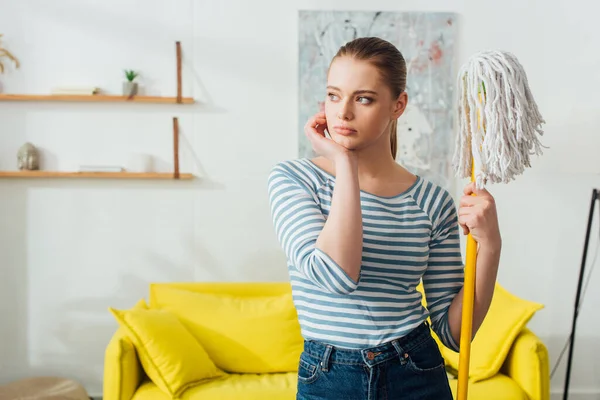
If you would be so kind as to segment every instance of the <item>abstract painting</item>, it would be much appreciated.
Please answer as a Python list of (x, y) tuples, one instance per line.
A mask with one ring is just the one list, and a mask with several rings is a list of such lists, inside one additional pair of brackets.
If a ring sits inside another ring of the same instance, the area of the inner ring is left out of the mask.
[(302, 158), (315, 156), (303, 130), (306, 120), (321, 109), (326, 96), (326, 74), (331, 60), (343, 44), (358, 37), (376, 36), (391, 42), (402, 52), (407, 64), (407, 90), (409, 104), (405, 112), (398, 120), (398, 147), (397, 162), (416, 174), (448, 189), (452, 187), (454, 173), (451, 164), (454, 147), (454, 110), (455, 63), (456, 15), (452, 13), (408, 12), (318, 11), (299, 11), (299, 86), (298, 155)]

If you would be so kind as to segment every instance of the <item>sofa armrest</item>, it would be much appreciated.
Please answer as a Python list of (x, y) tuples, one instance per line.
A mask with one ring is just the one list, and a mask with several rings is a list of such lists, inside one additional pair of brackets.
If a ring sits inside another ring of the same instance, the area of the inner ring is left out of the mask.
[(132, 342), (125, 336), (123, 328), (119, 328), (111, 339), (105, 351), (103, 389), (103, 400), (130, 400), (133, 396), (145, 374), (141, 365), (138, 359), (136, 350)]
[(515, 340), (502, 368), (501, 372), (512, 378), (526, 393), (530, 400), (550, 400), (550, 394), (549, 360), (547, 348), (544, 344), (533, 332), (525, 327)]

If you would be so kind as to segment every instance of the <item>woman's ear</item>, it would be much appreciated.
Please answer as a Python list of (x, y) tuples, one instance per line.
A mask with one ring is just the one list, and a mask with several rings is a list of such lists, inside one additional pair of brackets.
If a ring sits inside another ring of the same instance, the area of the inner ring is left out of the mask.
[(395, 101), (394, 103), (393, 116), (394, 119), (398, 119), (403, 113), (405, 110), (408, 103), (408, 96), (406, 92), (404, 90), (398, 97)]

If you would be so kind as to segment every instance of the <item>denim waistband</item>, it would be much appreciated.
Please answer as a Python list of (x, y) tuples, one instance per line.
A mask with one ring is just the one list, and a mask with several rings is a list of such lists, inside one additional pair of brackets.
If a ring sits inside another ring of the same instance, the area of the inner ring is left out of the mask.
[(327, 363), (332, 363), (352, 365), (365, 365), (373, 366), (396, 357), (405, 358), (407, 357), (406, 353), (417, 347), (427, 340), (431, 340), (430, 325), (425, 321), (407, 334), (402, 337), (374, 347), (362, 349), (349, 349), (336, 347), (328, 344), (312, 340), (306, 340), (304, 343), (304, 352), (323, 361), (322, 366), (326, 368)]

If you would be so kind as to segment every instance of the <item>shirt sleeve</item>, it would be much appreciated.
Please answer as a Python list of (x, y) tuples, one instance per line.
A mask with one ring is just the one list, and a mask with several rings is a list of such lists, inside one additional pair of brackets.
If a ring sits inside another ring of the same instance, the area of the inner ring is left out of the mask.
[(428, 309), (430, 313), (432, 328), (445, 346), (457, 352), (459, 351), (459, 346), (451, 335), (450, 327), (448, 321), (448, 309), (456, 294), (461, 290), (464, 280), (464, 267), (461, 254), (458, 218), (455, 204), (450, 195), (444, 191), (438, 207), (439, 211), (433, 222), (432, 237), (430, 243), (430, 250), (428, 266), (423, 278), (423, 283)]
[(271, 213), (277, 237), (290, 263), (306, 278), (320, 288), (332, 293), (343, 294), (348, 294), (356, 290), (358, 284), (328, 255), (316, 247), (316, 242), (325, 224), (326, 220), (315, 199), (316, 195), (307, 188), (297, 178), (293, 178), (285, 168), (278, 166), (272, 170), (268, 180), (268, 189)]

